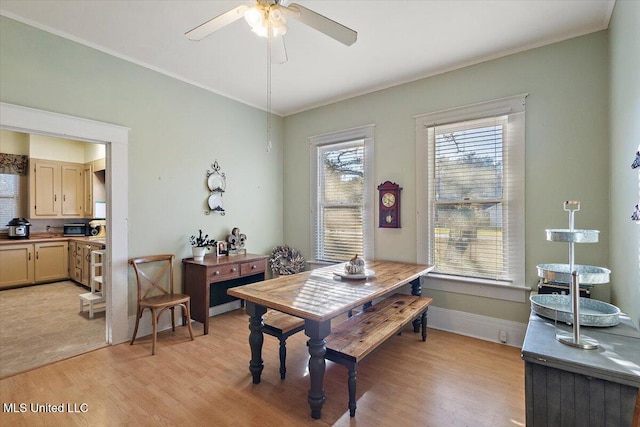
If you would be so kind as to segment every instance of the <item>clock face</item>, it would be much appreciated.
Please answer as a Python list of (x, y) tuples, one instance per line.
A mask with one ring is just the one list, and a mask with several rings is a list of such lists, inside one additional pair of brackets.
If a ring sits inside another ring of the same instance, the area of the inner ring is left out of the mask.
[(395, 203), (395, 195), (391, 193), (384, 193), (382, 197), (382, 204), (386, 207), (392, 207)]

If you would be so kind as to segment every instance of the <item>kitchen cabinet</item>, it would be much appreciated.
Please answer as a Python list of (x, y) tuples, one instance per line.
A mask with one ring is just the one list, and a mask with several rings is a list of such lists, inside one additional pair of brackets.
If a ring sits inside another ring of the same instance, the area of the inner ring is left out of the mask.
[(6, 245), (0, 245), (0, 289), (8, 287), (68, 279), (68, 245), (66, 241), (52, 241), (41, 243), (30, 243)]
[(65, 217), (81, 217), (83, 214), (84, 188), (83, 170), (85, 166), (78, 164), (71, 164), (65, 163), (61, 165), (62, 176), (61, 185), (62, 194), (61, 209), (61, 215)]
[[(79, 283), (81, 283), (82, 277), (82, 244), (74, 241), (69, 241), (68, 252), (69, 253), (68, 266), (69, 271), (68, 274), (70, 279)], [(78, 256), (78, 248), (80, 248), (80, 253)]]
[[(70, 242), (71, 245), (69, 251), (69, 276), (71, 279), (88, 287), (91, 285), (91, 253), (95, 250), (100, 250), (104, 249), (104, 244), (100, 243), (80, 242)], [(102, 275), (101, 269), (96, 272), (96, 275)], [(99, 285), (97, 291), (101, 291), (100, 286)]]
[(34, 244), (35, 255), (34, 272), (34, 280), (36, 283), (68, 279), (68, 243), (65, 241), (53, 241), (55, 242), (37, 243)]
[(29, 210), (31, 218), (76, 218), (83, 217), (84, 213), (83, 205), (86, 197), (85, 192), (84, 164), (35, 159), (31, 159), (30, 172)]
[(34, 283), (34, 249), (33, 244), (14, 244), (10, 245), (0, 245), (0, 289), (15, 286), (26, 285)]
[(91, 218), (94, 216), (93, 213), (93, 166), (90, 162), (84, 165), (82, 174), (83, 180), (83, 198), (82, 203), (83, 211), (82, 213), (85, 218)]

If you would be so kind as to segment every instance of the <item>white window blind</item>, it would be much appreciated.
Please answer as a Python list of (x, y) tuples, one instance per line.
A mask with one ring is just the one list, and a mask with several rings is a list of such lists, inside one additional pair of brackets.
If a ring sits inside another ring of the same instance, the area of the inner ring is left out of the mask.
[(0, 174), (0, 229), (8, 229), (7, 223), (12, 219), (19, 216), (20, 206), (21, 201), (20, 196), (20, 180), (23, 178), (19, 175), (9, 174)]
[(524, 101), (526, 94), (513, 97), (423, 115), (416, 117), (418, 234), (418, 260), (435, 266), (432, 277), (466, 283), (502, 284), (524, 287)]
[(449, 125), (429, 127), (428, 131), (429, 149), (433, 175), (429, 188), (431, 205), (432, 227), (430, 235), (430, 262), (436, 266), (434, 272), (496, 280), (509, 280), (509, 237), (505, 222), (508, 215), (508, 204), (504, 199), (503, 180), (508, 178), (504, 169), (504, 141), (507, 121), (505, 116), (486, 119), (461, 122)]
[(369, 195), (372, 191), (371, 174), (372, 127), (368, 127), (312, 138), (312, 166), (315, 177), (312, 192), (312, 211), (314, 256), (317, 261), (340, 262), (350, 259), (356, 254), (370, 256), (373, 221)]

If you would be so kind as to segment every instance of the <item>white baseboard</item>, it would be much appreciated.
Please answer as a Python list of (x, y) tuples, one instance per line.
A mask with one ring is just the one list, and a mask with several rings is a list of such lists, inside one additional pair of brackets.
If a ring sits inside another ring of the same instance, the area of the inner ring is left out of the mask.
[[(139, 324), (137, 335), (139, 338), (147, 335), (151, 335), (153, 331), (152, 327), (151, 314), (149, 310), (145, 310)], [(209, 310), (209, 316), (213, 316), (237, 309), (241, 307), (240, 299), (212, 307)], [(159, 320), (158, 331), (167, 330), (171, 328), (171, 318), (169, 314), (163, 313)], [(135, 326), (136, 317), (134, 315), (129, 317), (128, 321), (129, 327), (128, 339), (130, 340)], [(176, 322), (176, 326), (182, 326), (182, 308), (176, 308), (175, 312)]]
[[(524, 340), (527, 324), (454, 310), (431, 306), (428, 311), (428, 327), (493, 342), (500, 343), (500, 331), (504, 331), (506, 335), (506, 345), (521, 348)], [(150, 313), (147, 309), (143, 314), (139, 327), (137, 335), (139, 337), (150, 335), (152, 331)], [(240, 301), (234, 301), (210, 308), (210, 317), (219, 314), (240, 308)], [(171, 328), (170, 316), (163, 314), (158, 325), (159, 331)], [(129, 317), (129, 340), (135, 325), (135, 315)], [(177, 309), (176, 318), (176, 325), (182, 325), (181, 312)]]
[[(492, 342), (503, 343), (510, 346), (521, 348), (524, 340), (527, 324), (465, 312), (441, 308), (434, 306), (430, 306), (428, 312), (428, 327), (472, 337)], [(506, 342), (500, 341), (500, 331), (506, 332)]]

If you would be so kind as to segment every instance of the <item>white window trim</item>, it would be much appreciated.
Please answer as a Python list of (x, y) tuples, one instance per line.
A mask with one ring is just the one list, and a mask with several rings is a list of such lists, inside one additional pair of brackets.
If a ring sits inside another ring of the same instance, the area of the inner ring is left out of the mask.
[(525, 283), (525, 199), (524, 195), (525, 185), (524, 179), (525, 99), (528, 93), (485, 102), (415, 116), (416, 128), (416, 198), (417, 210), (416, 215), (417, 227), (417, 263), (428, 263), (429, 210), (428, 205), (428, 184), (429, 180), (427, 128), (436, 125), (490, 117), (503, 114), (511, 114), (509, 126), (518, 133), (514, 138), (510, 138), (504, 143), (514, 143), (509, 149), (510, 176), (516, 178), (510, 181), (517, 183), (515, 188), (509, 188), (510, 198), (508, 222), (516, 221), (520, 225), (509, 229), (514, 243), (512, 249), (515, 253), (513, 269), (514, 279), (512, 283), (498, 281), (456, 277), (434, 274), (430, 274), (423, 279), (423, 288), (518, 302), (526, 302), (530, 289)]
[(317, 161), (316, 148), (323, 145), (336, 144), (360, 139), (364, 139), (365, 173), (365, 184), (363, 226), (365, 242), (364, 243), (364, 259), (373, 259), (374, 251), (374, 211), (373, 207), (374, 197), (373, 157), (374, 153), (374, 123), (356, 128), (309, 137), (310, 163), (311, 176), (310, 183), (310, 242), (311, 246), (310, 251), (314, 258), (308, 262), (316, 263), (323, 262), (317, 260), (315, 234), (317, 223), (317, 210), (318, 190)]

